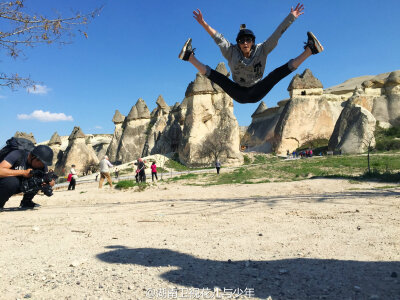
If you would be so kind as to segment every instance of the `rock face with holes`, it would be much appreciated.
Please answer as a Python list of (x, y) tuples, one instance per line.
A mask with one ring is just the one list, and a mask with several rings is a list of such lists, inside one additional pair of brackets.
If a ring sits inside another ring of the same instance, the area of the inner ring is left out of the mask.
[(89, 167), (93, 165), (98, 165), (99, 161), (95, 152), (94, 151), (92, 146), (87, 144), (86, 136), (79, 127), (74, 127), (74, 128), (68, 139), (69, 143), (61, 159), (58, 160), (56, 166), (55, 171), (57, 174), (64, 175), (68, 173), (72, 164), (75, 164), (76, 168), (75, 168), (79, 174), (86, 173)]
[(359, 87), (354, 90), (353, 95), (347, 102), (337, 122), (334, 130), (329, 142), (329, 148), (333, 150), (339, 150), (343, 153), (361, 153), (366, 151), (368, 145), (374, 146), (375, 142), (374, 135), (376, 124), (382, 127), (387, 128), (400, 125), (400, 71), (396, 71), (389, 73), (381, 74), (375, 77), (365, 80)]
[[(179, 157), (182, 162), (187, 165), (192, 166), (208, 164), (213, 161), (213, 158), (202, 155), (201, 150), (205, 139), (210, 135), (215, 134), (217, 128), (229, 128), (229, 133), (226, 138), (228, 142), (229, 146), (225, 154), (221, 155), (220, 160), (229, 164), (240, 164), (243, 159), (239, 150), (240, 134), (238, 123), (233, 113), (233, 100), (224, 92), (201, 74), (197, 74), (195, 81), (190, 83), (187, 89), (184, 100), (181, 105), (183, 108), (181, 111), (181, 119), (183, 123), (182, 139), (179, 146)], [(224, 64), (219, 64), (217, 69), (226, 75), (228, 75)]]

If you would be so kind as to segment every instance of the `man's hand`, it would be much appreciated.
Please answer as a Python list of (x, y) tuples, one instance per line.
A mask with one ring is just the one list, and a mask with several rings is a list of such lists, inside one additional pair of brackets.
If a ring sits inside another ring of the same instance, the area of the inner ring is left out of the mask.
[(204, 19), (201, 11), (199, 10), (201, 9), (196, 9), (198, 10), (193, 11), (193, 16), (200, 25), (208, 32), (211, 37), (214, 37), (216, 33), (217, 33), (215, 29), (214, 29), (206, 23)]
[(301, 15), (304, 14), (304, 8), (303, 4), (298, 3), (295, 9), (294, 10), (292, 6), (290, 13), (296, 18), (297, 18)]
[(22, 176), (26, 178), (29, 178), (33, 176), (31, 173), (32, 169), (26, 169), (28, 170), (23, 170), (22, 172)]
[(197, 9), (197, 11), (193, 11), (193, 16), (200, 25), (204, 26), (205, 24), (205, 22), (201, 11), (199, 10), (201, 9)]

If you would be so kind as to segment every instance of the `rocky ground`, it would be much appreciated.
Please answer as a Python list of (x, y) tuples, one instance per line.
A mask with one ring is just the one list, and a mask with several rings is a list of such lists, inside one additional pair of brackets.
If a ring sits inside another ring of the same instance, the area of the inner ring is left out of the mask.
[(79, 184), (75, 191), (58, 190), (53, 197), (37, 196), (37, 200), (43, 207), (32, 211), (20, 211), (13, 208), (19, 205), (20, 196), (13, 197), (0, 215), (1, 254), (0, 291), (1, 299), (207, 299), (226, 299), (238, 296), (249, 299), (400, 299), (400, 188), (376, 183), (354, 183), (344, 180), (314, 179), (287, 183), (270, 183), (246, 185), (186, 186), (181, 182), (156, 184), (142, 192), (112, 190), (107, 186), (98, 191), (96, 183)]

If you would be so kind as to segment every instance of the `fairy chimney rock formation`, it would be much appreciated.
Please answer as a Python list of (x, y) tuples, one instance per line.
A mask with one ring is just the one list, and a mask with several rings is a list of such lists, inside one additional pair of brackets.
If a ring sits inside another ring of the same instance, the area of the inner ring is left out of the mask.
[[(216, 71), (228, 77), (230, 76), (230, 74), (227, 69), (224, 63), (222, 62), (220, 62), (217, 66), (215, 70)], [(211, 82), (213, 87), (216, 92), (224, 92), (220, 86), (212, 82)]]
[(119, 111), (120, 110), (116, 110), (114, 115), (112, 121), (114, 124), (119, 124), (124, 122), (125, 118)]
[(129, 122), (130, 121), (139, 119), (138, 111), (136, 105), (133, 105), (131, 109), (126, 118), (126, 120)]
[(290, 94), (290, 98), (293, 98), (301, 96), (310, 96), (314, 95), (319, 96), (323, 94), (323, 86), (321, 82), (316, 78), (312, 74), (311, 70), (307, 69), (300, 75), (298, 74), (295, 75), (289, 85), (288, 90)]
[(57, 161), (62, 159), (63, 152), (61, 149), (62, 142), (60, 137), (56, 131), (52, 136), (49, 142), (48, 141), (48, 145), (53, 151), (53, 161), (52, 166), (55, 166), (57, 162)]
[(109, 157), (109, 161), (115, 162), (117, 156), (118, 148), (123, 131), (123, 124), (126, 118), (126, 117), (119, 112), (119, 110), (116, 110), (112, 120), (115, 126), (114, 133), (111, 141), (106, 151), (106, 153)]
[(143, 149), (147, 138), (148, 129), (150, 122), (151, 115), (149, 110), (145, 102), (142, 98), (139, 98), (135, 105), (133, 106), (126, 119), (122, 127), (122, 132), (121, 137), (119, 141), (117, 149), (116, 158), (114, 161), (125, 162), (133, 161), (142, 156)]
[(75, 126), (68, 139), (70, 143), (75, 140), (81, 138), (85, 140), (86, 136), (85, 135), (82, 131), (80, 127), (76, 126)]
[(33, 135), (33, 133), (28, 134), (28, 133), (25, 132), (21, 132), (17, 131), (14, 136), (14, 137), (18, 138), (22, 138), (26, 139), (30, 141), (36, 145), (37, 144), (35, 139)]
[[(182, 138), (179, 147), (179, 158), (181, 162), (189, 166), (203, 165), (211, 163), (216, 158), (207, 157), (202, 154), (205, 140), (211, 136), (217, 139), (221, 137), (214, 136), (222, 129), (226, 129), (226, 133), (224, 140), (228, 146), (225, 153), (221, 154), (220, 160), (229, 164), (239, 164), (244, 160), (239, 150), (240, 142), (240, 135), (238, 123), (233, 113), (233, 101), (226, 93), (221, 90), (214, 89), (209, 79), (203, 75), (197, 74), (195, 81), (190, 83), (185, 94), (185, 98), (180, 106), (180, 113), (179, 118), (182, 125)], [(224, 67), (220, 65), (219, 67), (220, 71)]]
[(199, 73), (196, 74), (196, 79), (189, 84), (185, 93), (185, 97), (189, 97), (195, 95), (207, 94), (211, 94), (215, 92), (210, 80), (205, 76)]
[(261, 101), (261, 102), (258, 107), (255, 111), (251, 116), (253, 118), (262, 113), (266, 110), (267, 110), (268, 107), (267, 106), (264, 102), (265, 101)]
[(57, 145), (61, 145), (62, 143), (61, 139), (57, 132), (55, 132), (52, 136), (48, 144), (50, 146)]
[(156, 101), (157, 107), (157, 109), (161, 110), (164, 114), (168, 114), (170, 110), (170, 108), (166, 103), (163, 97), (161, 96), (163, 95), (159, 95)]
[(82, 131), (80, 127), (75, 126), (70, 135), (68, 139), (69, 143), (61, 159), (57, 162), (56, 167), (56, 172), (59, 174), (66, 174), (73, 163), (76, 167), (76, 169), (79, 174), (86, 173), (88, 169), (89, 165), (97, 165), (99, 161), (90, 143), (88, 146), (86, 143), (86, 136)]

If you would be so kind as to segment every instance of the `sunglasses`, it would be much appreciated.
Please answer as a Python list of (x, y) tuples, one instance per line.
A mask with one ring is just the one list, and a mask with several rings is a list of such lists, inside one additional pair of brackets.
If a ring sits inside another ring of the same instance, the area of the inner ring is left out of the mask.
[(253, 42), (253, 38), (251, 37), (242, 37), (244, 38), (240, 38), (238, 41), (239, 44), (241, 44)]

